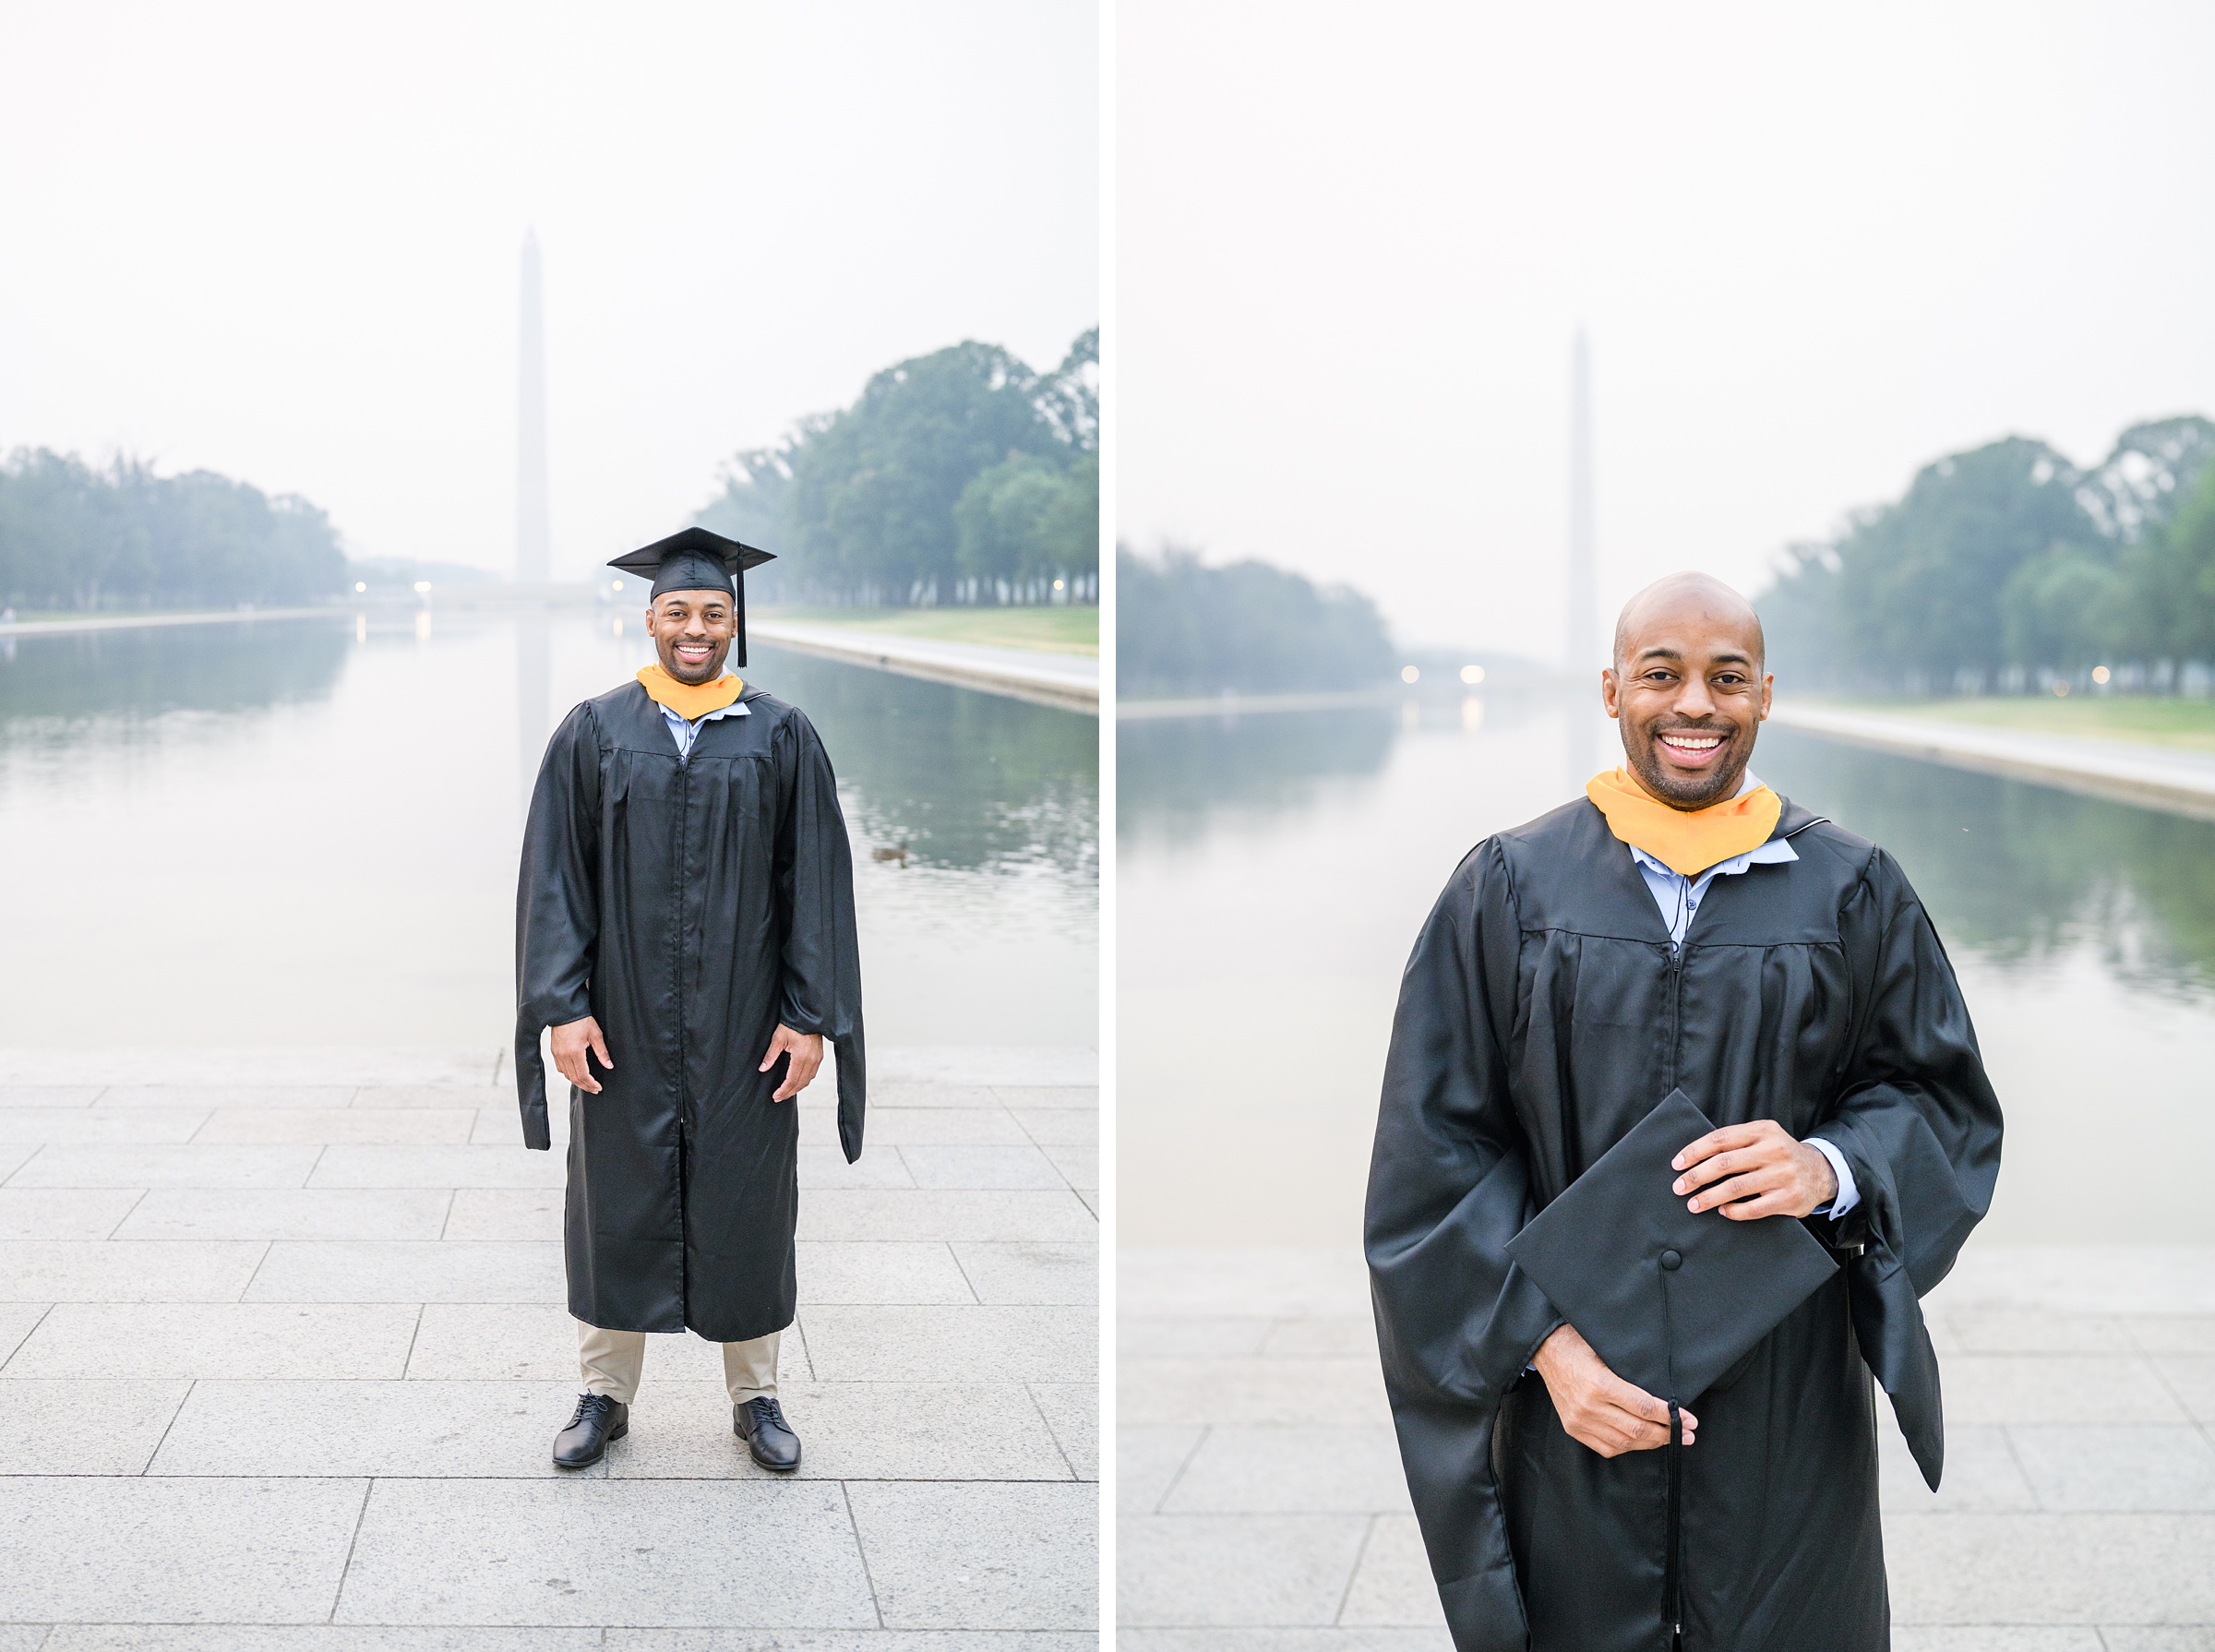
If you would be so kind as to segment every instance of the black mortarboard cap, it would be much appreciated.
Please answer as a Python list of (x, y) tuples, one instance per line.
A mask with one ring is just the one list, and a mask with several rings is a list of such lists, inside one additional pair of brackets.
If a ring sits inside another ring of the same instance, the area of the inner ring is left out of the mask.
[(606, 566), (652, 581), (651, 598), (671, 591), (724, 590), (733, 593), (736, 628), (732, 662), (741, 666), (747, 664), (743, 572), (773, 558), (774, 555), (695, 526), (612, 560)]
[(1522, 1228), (1506, 1248), (1515, 1262), (1617, 1375), (1658, 1397), (1690, 1405), (1835, 1272), (1838, 1263), (1802, 1222), (1783, 1215), (1739, 1222), (1712, 1210), (1694, 1214), (1673, 1190), (1675, 1155), (1715, 1127), (1680, 1089), (1675, 1091)]

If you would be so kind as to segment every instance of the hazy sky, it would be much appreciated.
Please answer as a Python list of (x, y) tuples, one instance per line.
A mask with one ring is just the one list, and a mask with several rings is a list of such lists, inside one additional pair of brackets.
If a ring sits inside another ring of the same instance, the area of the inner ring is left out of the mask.
[(1654, 574), (1694, 565), (1752, 588), (1785, 542), (1828, 533), (1849, 508), (1898, 495), (1921, 462), (2014, 431), (2041, 437), (2089, 463), (2128, 422), (2190, 410), (2215, 414), (2214, 8), (2203, 4), (1363, 6), (1120, 0), (1119, 57), (1118, 277), (1120, 533), (1143, 547), (1167, 535), (1222, 559), (1254, 555), (1361, 584), (1410, 637), (1552, 653), (1561, 647), (1570, 341), (1581, 320), (1593, 341), (1601, 594), (1609, 608)]
[(512, 564), (517, 256), (534, 222), (545, 256), (555, 568), (569, 573), (678, 525), (710, 496), (724, 455), (773, 439), (796, 416), (850, 401), (874, 369), (970, 336), (1000, 342), (1047, 366), (1097, 317), (1097, 15), (1083, 0), (806, 5), (93, 4), (9, 6), (1, 31), (0, 445), (148, 455), (166, 470), (205, 466), (317, 501), (364, 554)]

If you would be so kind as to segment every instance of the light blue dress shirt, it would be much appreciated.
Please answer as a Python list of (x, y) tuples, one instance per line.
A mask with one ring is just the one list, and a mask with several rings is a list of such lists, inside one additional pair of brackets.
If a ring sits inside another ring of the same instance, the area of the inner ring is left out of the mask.
[[(1753, 866), (1797, 861), (1797, 855), (1787, 839), (1773, 839), (1754, 849), (1718, 863), (1692, 878), (1677, 872), (1658, 858), (1634, 845), (1627, 845), (1669, 930), (1672, 948), (1681, 947), (1702, 902), (1718, 878), (1742, 874)], [(1841, 1153), (1828, 1141), (1815, 1136), (1805, 1143), (1822, 1153), (1834, 1170), (1838, 1191), (1831, 1203), (1813, 1213), (1837, 1219), (1845, 1216), (1859, 1202), (1858, 1186)], [(1749, 771), (1738, 796), (1754, 789), (1761, 784)]]
[(697, 720), (688, 721), (672, 709), (656, 701), (676, 744), (680, 760), (688, 760), (689, 751), (697, 737), (700, 728), (709, 722), (730, 716), (748, 716), (751, 713), (743, 701), (736, 701), (730, 705), (706, 713)]

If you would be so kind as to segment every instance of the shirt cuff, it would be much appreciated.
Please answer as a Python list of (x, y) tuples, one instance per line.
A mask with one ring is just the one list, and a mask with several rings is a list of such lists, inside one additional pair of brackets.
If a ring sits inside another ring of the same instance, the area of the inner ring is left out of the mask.
[(1814, 1211), (1814, 1215), (1826, 1216), (1835, 1221), (1845, 1217), (1860, 1202), (1858, 1188), (1850, 1169), (1841, 1153), (1829, 1141), (1816, 1137), (1807, 1139), (1804, 1143), (1820, 1151), (1831, 1166), (1837, 1181), (1837, 1191), (1830, 1203)]

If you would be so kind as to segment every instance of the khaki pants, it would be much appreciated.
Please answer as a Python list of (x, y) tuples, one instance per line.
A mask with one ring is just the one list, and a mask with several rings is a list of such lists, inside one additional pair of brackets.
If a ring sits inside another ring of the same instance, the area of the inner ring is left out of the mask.
[[(634, 1399), (642, 1371), (648, 1334), (604, 1329), (578, 1322), (581, 1365), (585, 1392), (604, 1395), (628, 1406)], [(780, 1333), (772, 1333), (760, 1338), (722, 1344), (726, 1387), (733, 1405), (775, 1395)]]

